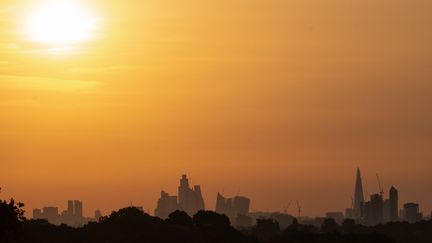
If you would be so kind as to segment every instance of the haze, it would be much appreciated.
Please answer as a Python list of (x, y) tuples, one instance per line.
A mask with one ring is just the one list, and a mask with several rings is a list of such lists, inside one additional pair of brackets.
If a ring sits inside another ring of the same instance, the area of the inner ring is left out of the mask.
[(78, 198), (85, 202), (85, 213), (90, 214), (98, 207), (103, 213), (132, 204), (153, 210), (161, 188), (174, 194), (181, 174), (188, 173), (194, 184), (201, 184), (207, 208), (213, 209), (217, 191), (231, 195), (239, 193), (250, 196), (254, 210), (280, 210), (291, 200), (300, 200), (305, 215), (318, 215), (350, 206), (356, 168), (361, 166), (367, 195), (379, 190), (374, 173), (379, 173), (385, 188), (396, 185), (402, 201), (415, 200), (426, 207), (421, 211), (430, 212), (431, 193), (432, 95), (432, 2), (428, 0), (352, 0), (274, 0), (264, 1), (238, 0), (201, 1), (195, 0), (137, 1), (97, 0), (84, 2), (100, 17), (101, 23), (95, 38), (72, 46), (53, 46), (31, 42), (23, 38), (22, 23), (36, 1), (5, 0), (0, 3), (0, 183), (3, 188), (2, 197), (11, 196), (26, 203), (27, 210), (46, 205), (63, 205), (67, 199)]

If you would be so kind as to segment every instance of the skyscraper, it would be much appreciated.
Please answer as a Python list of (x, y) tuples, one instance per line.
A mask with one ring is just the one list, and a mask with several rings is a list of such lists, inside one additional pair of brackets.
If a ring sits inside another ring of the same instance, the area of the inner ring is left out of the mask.
[(240, 216), (246, 216), (249, 212), (250, 203), (250, 199), (246, 197), (238, 196), (237, 196), (233, 198), (226, 198), (219, 193), (217, 193), (216, 207), (215, 211), (220, 214), (224, 214), (229, 218), (231, 222), (237, 222), (237, 218)]
[(75, 220), (80, 221), (83, 217), (83, 209), (82, 202), (78, 200), (75, 200), (74, 203), (74, 216)]
[(399, 220), (398, 213), (399, 210), (398, 205), (398, 190), (393, 186), (392, 186), (389, 192), (389, 218), (391, 222), (394, 222)]
[(241, 214), (245, 215), (249, 213), (250, 201), (250, 199), (246, 197), (240, 196), (235, 196), (233, 200), (233, 207), (235, 211), (239, 214)]
[(160, 217), (158, 218), (166, 219), (169, 215), (170, 214), (178, 209), (177, 196), (171, 196), (167, 193), (165, 191), (161, 191), (161, 197), (158, 199), (157, 203), (157, 207), (155, 210), (155, 216)]
[(67, 215), (70, 219), (71, 218), (74, 216), (74, 204), (73, 200), (68, 200), (68, 204)]
[(216, 205), (215, 212), (219, 213), (220, 214), (228, 214), (229, 210), (227, 203), (225, 202), (228, 200), (219, 193), (217, 193)]
[(362, 182), (361, 175), (359, 167), (357, 170), (356, 179), (354, 196), (353, 215), (355, 219), (360, 219), (362, 216), (362, 206), (364, 202), (364, 198)]
[(381, 194), (374, 194), (370, 196), (370, 201), (364, 203), (364, 222), (368, 225), (376, 225), (382, 223), (383, 223), (383, 218), (384, 214), (383, 213), (384, 203), (383, 198)]
[(189, 187), (189, 181), (186, 175), (182, 175), (182, 177), (180, 180), (180, 185), (178, 189), (178, 200), (179, 200), (178, 204), (180, 210), (184, 211), (190, 215), (191, 216), (192, 216), (197, 212), (205, 209), (204, 202), (201, 192), (201, 189), (199, 185), (195, 185), (193, 189)]

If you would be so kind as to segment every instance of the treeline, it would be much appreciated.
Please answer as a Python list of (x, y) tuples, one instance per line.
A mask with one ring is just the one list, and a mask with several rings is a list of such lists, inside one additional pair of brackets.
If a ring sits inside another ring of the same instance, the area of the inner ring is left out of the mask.
[(7, 243), (154, 243), (176, 242), (187, 243), (305, 243), (372, 243), (376, 242), (383, 243), (432, 243), (432, 222), (424, 221), (416, 224), (400, 223), (394, 223), (372, 227), (357, 225), (353, 220), (345, 220), (343, 224), (339, 226), (333, 219), (326, 219), (320, 229), (313, 226), (299, 224), (296, 219), (288, 228), (281, 230), (278, 222), (273, 219), (260, 219), (253, 228), (239, 230), (232, 227), (228, 217), (216, 213), (212, 211), (201, 211), (192, 217), (181, 211), (174, 212), (165, 220), (151, 216), (135, 208), (125, 208), (115, 212), (96, 223), (91, 223), (81, 228), (72, 228), (65, 225), (57, 226), (50, 224), (44, 220), (27, 220), (23, 217), (22, 204), (2, 201), (0, 205), (0, 243)]

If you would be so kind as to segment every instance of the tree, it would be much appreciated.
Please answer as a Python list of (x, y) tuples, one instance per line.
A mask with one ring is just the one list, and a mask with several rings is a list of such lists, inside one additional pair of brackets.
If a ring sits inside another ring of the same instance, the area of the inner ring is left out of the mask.
[(171, 213), (165, 221), (166, 222), (169, 224), (176, 225), (178, 225), (188, 227), (192, 227), (193, 225), (193, 221), (192, 219), (186, 212), (177, 210), (176, 211)]
[(225, 215), (222, 215), (212, 211), (200, 211), (194, 215), (193, 220), (196, 226), (199, 227), (228, 227), (230, 226), (230, 222), (229, 218)]
[(16, 203), (14, 199), (11, 199), (9, 202), (0, 200), (0, 242), (4, 243), (15, 242), (18, 238), (21, 227), (21, 221), (25, 220), (23, 206), (24, 208), (24, 203)]
[(334, 233), (338, 231), (339, 230), (339, 226), (333, 218), (326, 218), (323, 222), (321, 226), (321, 228), (322, 232), (327, 233)]

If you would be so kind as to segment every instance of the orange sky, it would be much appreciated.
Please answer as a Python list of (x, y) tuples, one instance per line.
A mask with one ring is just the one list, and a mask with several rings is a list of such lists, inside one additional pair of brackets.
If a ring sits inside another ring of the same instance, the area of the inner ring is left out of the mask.
[(267, 1), (231, 0), (208, 1), (188, 0), (143, 1), (97, 0), (82, 1), (101, 21), (94, 39), (74, 45), (71, 50), (55, 52), (52, 46), (31, 42), (24, 37), (22, 31), (26, 16), (38, 4), (37, 0), (2, 0), (0, 6), (0, 181), (5, 196), (13, 196), (27, 204), (27, 210), (45, 205), (66, 206), (66, 199), (83, 199), (86, 214), (91, 215), (97, 207), (105, 213), (132, 203), (153, 211), (161, 188), (175, 194), (181, 173), (189, 173), (194, 183), (201, 184), (208, 208), (213, 209), (217, 190), (229, 196), (239, 193), (252, 198), (252, 207), (256, 210), (280, 210), (291, 200), (300, 200), (305, 215), (322, 215), (327, 211), (342, 210), (350, 205), (356, 166), (362, 169), (367, 194), (378, 191), (375, 173), (379, 173), (385, 186), (395, 185), (399, 189), (402, 202), (417, 201), (428, 215), (432, 202), (432, 151), (432, 116), (430, 110), (432, 99), (432, 2), (428, 0), (326, 0), (271, 0)]

